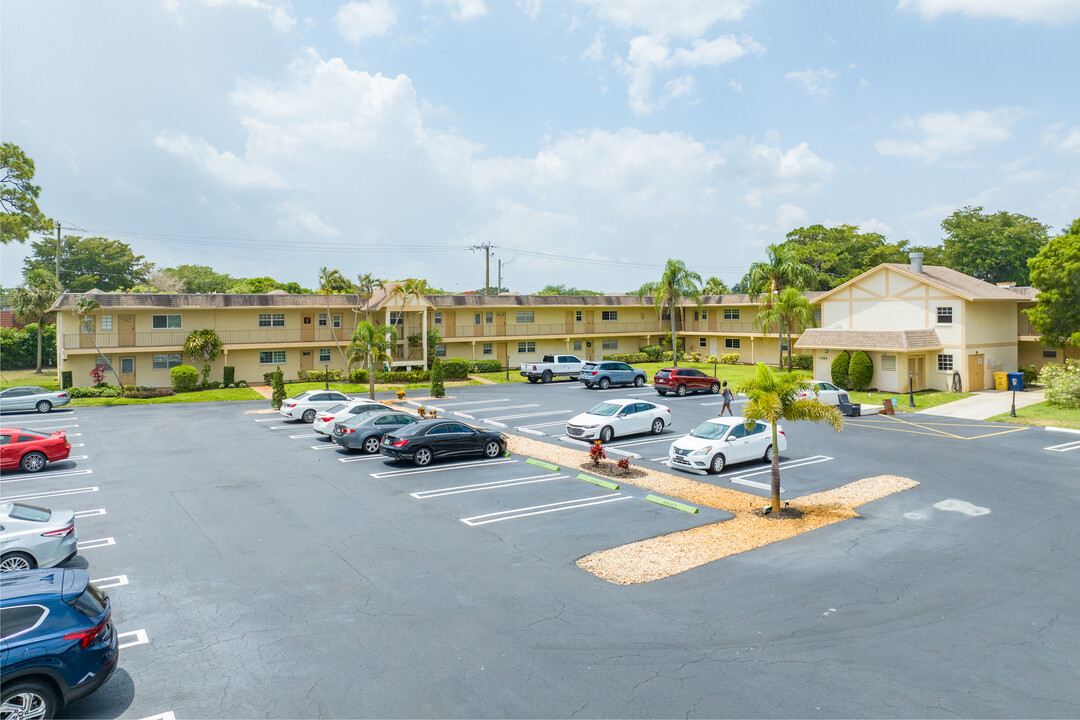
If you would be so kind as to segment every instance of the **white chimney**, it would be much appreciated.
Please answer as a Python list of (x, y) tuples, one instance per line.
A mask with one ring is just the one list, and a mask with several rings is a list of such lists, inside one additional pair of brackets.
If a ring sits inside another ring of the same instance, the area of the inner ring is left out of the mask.
[(912, 272), (923, 273), (923, 265), (922, 265), (924, 254), (923, 252), (913, 252), (909, 254), (910, 260), (910, 268)]

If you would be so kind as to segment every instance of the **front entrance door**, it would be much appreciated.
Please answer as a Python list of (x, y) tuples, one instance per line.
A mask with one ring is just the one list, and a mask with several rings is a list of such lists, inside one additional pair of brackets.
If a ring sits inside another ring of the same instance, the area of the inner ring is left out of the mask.
[[(586, 341), (586, 361), (592, 361), (593, 357), (592, 342), (590, 341)], [(590, 319), (590, 325), (591, 323), (591, 317)]]
[(910, 386), (909, 390), (914, 391), (918, 391), (924, 389), (922, 376), (923, 372), (923, 357), (910, 357), (908, 360), (908, 367), (910, 382)]
[(313, 351), (309, 350), (302, 350), (301, 355), (300, 370), (309, 371), (313, 369)]
[(504, 343), (498, 343), (498, 358), (500, 363), (503, 368), (507, 368), (508, 358), (508, 343), (502, 342)]
[(968, 357), (968, 392), (980, 391), (985, 389), (985, 358), (984, 354), (975, 354)]
[[(135, 362), (135, 357), (121, 357), (119, 374), (122, 385), (136, 385)], [(121, 326), (121, 333), (123, 333), (123, 326)]]
[(574, 311), (567, 311), (565, 317), (565, 332), (568, 334), (573, 334), (574, 330)]
[(313, 314), (305, 314), (302, 316), (301, 337), (301, 341), (310, 341), (314, 340), (314, 333)]
[(593, 311), (589, 310), (584, 311), (585, 317), (585, 330), (588, 334), (593, 332)]
[(135, 315), (118, 315), (119, 333), (119, 346), (124, 347), (131, 347), (135, 346)]
[(505, 336), (506, 332), (506, 312), (496, 312), (496, 334), (499, 336)]

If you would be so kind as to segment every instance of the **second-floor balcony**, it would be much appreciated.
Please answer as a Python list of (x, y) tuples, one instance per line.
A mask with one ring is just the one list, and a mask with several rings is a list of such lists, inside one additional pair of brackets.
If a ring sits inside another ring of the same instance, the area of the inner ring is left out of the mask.
[[(218, 335), (226, 346), (239, 345), (265, 346), (286, 343), (317, 342), (333, 343), (336, 334), (337, 341), (347, 345), (351, 340), (352, 329), (344, 328), (315, 327), (305, 330), (298, 328), (264, 328), (240, 330), (217, 330)], [(191, 330), (156, 330), (140, 332), (122, 332), (110, 331), (93, 333), (93, 343), (89, 334), (63, 334), (64, 348), (92, 348), (95, 342), (100, 349), (158, 347), (182, 347)]]

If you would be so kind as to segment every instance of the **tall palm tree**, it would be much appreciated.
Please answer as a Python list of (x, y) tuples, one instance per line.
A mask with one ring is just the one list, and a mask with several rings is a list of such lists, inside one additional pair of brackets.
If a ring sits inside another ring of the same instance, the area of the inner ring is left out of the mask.
[(788, 287), (780, 292), (776, 306), (787, 332), (788, 345), (787, 356), (787, 368), (790, 373), (792, 369), (792, 341), (791, 336), (793, 332), (800, 332), (805, 328), (814, 325), (814, 310), (812, 304), (804, 293), (792, 287)]
[(189, 356), (203, 360), (203, 385), (209, 384), (210, 365), (218, 356), (223, 347), (223, 342), (214, 329), (208, 328), (193, 330), (186, 339), (184, 345), (184, 350)]
[(779, 295), (772, 293), (763, 293), (758, 296), (758, 311), (754, 321), (756, 326), (760, 328), (763, 333), (768, 334), (776, 326), (778, 334), (778, 369), (783, 366), (783, 358), (782, 339), (784, 330), (783, 315), (779, 306)]
[(715, 276), (710, 276), (705, 282), (702, 288), (702, 293), (706, 295), (719, 295), (730, 294), (730, 290), (724, 281)]
[[(383, 288), (385, 281), (377, 278), (371, 273), (367, 273), (357, 276), (356, 290), (358, 303), (365, 305), (365, 319), (370, 321), (370, 310), (367, 306), (373, 296), (375, 290)], [(354, 308), (354, 324), (356, 324), (356, 313)]]
[(349, 358), (348, 363), (358, 362), (369, 370), (369, 397), (374, 401), (374, 378), (377, 367), (383, 363), (389, 362), (392, 358), (391, 352), (397, 341), (397, 332), (395, 326), (389, 325), (376, 329), (371, 323), (365, 320), (360, 323), (353, 334), (351, 343), (348, 348), (349, 352)]
[(329, 301), (330, 294), (342, 294), (348, 290), (348, 282), (338, 269), (329, 269), (325, 266), (320, 269), (319, 278), (319, 290), (324, 296), (326, 303), (328, 324), (330, 327), (335, 344), (343, 361), (347, 366), (348, 362), (338, 339), (336, 329), (333, 325)]
[(43, 269), (35, 269), (27, 273), (24, 284), (15, 290), (10, 299), (14, 316), (22, 322), (26, 323), (33, 322), (37, 324), (37, 342), (36, 373), (42, 373), (42, 325), (51, 313), (50, 309), (61, 292), (60, 284), (52, 273)]
[[(779, 304), (781, 291), (788, 287), (801, 288), (809, 287), (815, 280), (815, 273), (811, 267), (800, 262), (793, 252), (777, 245), (769, 245), (767, 249), (767, 261), (753, 263), (748, 272), (739, 283), (743, 292), (759, 296), (759, 316), (755, 321), (760, 327), (771, 327), (776, 324), (778, 331), (778, 351), (780, 355), (778, 367), (783, 365), (782, 337), (785, 331), (785, 315), (775, 309)], [(766, 313), (766, 318), (760, 318), (761, 312)]]
[(763, 363), (758, 363), (756, 374), (742, 383), (738, 390), (749, 398), (744, 405), (742, 413), (751, 429), (754, 421), (765, 421), (771, 424), (772, 439), (771, 468), (771, 510), (777, 513), (780, 509), (780, 482), (779, 453), (774, 450), (778, 445), (777, 424), (783, 420), (794, 422), (802, 421), (825, 422), (839, 432), (843, 426), (843, 420), (837, 408), (823, 404), (815, 398), (799, 398), (798, 392), (811, 389), (811, 382), (796, 375), (774, 373)]
[(673, 365), (678, 367), (678, 348), (675, 324), (675, 311), (685, 299), (693, 300), (700, 309), (703, 305), (700, 288), (701, 278), (698, 273), (690, 271), (681, 260), (668, 259), (659, 281), (645, 283), (638, 290), (639, 303), (647, 295), (652, 295), (657, 314), (661, 319), (665, 305), (669, 307), (670, 312), (672, 343)]
[[(413, 278), (408, 278), (392, 287), (391, 294), (399, 299), (402, 305), (403, 329), (404, 327), (404, 314), (408, 301), (413, 298), (420, 300), (423, 296), (426, 285), (426, 281)], [(406, 336), (404, 347), (404, 354), (407, 359), (409, 353), (409, 344), (408, 339)], [(421, 342), (425, 340), (422, 337)], [(421, 310), (426, 312), (426, 309)]]
[[(88, 297), (84, 295), (78, 300), (74, 311), (79, 320), (81, 327), (88, 328), (87, 333), (90, 338), (91, 342), (99, 357), (104, 357), (96, 344), (94, 319), (92, 314), (101, 308), (100, 303), (92, 298)], [(117, 387), (123, 386), (118, 374), (113, 366), (112, 370), (117, 382)]]

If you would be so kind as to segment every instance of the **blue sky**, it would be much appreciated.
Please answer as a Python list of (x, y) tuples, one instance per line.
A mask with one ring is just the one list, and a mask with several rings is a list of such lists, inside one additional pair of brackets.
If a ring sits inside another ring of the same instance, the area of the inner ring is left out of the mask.
[[(731, 0), (372, 0), (365, 2), (278, 2), (274, 0), (192, 0), (81, 2), (5, 0), (0, 15), (0, 134), (35, 159), (43, 211), (70, 227), (123, 240), (160, 266), (197, 262), (239, 276), (268, 275), (313, 286), (320, 266), (390, 278), (423, 277), (452, 292), (483, 286), (483, 255), (466, 248), (490, 242), (504, 263), (504, 286), (527, 293), (553, 282), (606, 291), (627, 291), (655, 278), (669, 256), (731, 283), (795, 226), (848, 223), (915, 243), (937, 244), (943, 218), (966, 204), (1030, 215), (1058, 230), (1080, 214), (1080, 3), (1075, 0), (897, 0), (882, 2)], [(19, 283), (24, 247), (4, 246), (0, 271), (4, 287)]]

